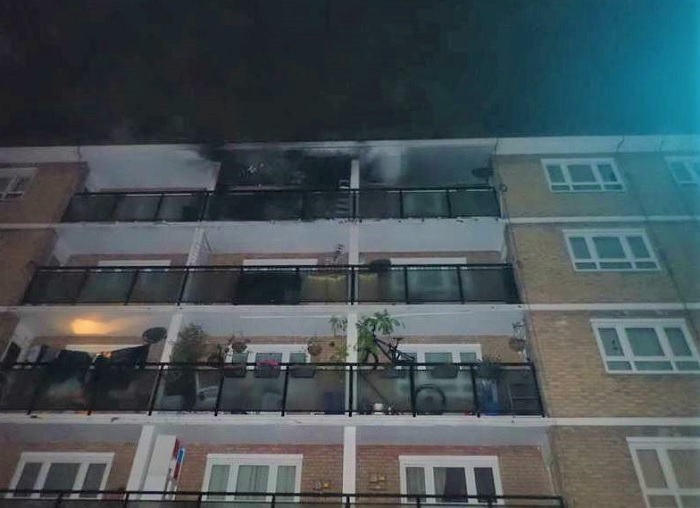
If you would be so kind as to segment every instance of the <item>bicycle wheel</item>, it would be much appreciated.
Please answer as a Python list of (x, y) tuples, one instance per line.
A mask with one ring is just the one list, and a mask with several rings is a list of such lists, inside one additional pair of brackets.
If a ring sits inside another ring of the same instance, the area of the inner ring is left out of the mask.
[(375, 369), (378, 362), (378, 357), (376, 353), (366, 347), (358, 352), (358, 359), (359, 363), (364, 364), (369, 364), (375, 366)]

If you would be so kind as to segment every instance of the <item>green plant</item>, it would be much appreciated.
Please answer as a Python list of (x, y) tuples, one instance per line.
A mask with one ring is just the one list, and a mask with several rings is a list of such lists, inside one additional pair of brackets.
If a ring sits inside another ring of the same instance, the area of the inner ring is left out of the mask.
[(209, 336), (203, 329), (201, 325), (190, 323), (180, 330), (177, 340), (174, 345), (171, 357), (172, 363), (195, 363), (199, 361), (206, 352), (207, 344), (209, 340)]
[(347, 327), (347, 317), (341, 317), (337, 316), (333, 315), (329, 320), (332, 331), (334, 337), (337, 338), (340, 333), (346, 331)]
[(330, 362), (335, 363), (344, 363), (347, 359), (349, 353), (347, 346), (343, 343), (337, 343), (334, 341), (332, 341), (328, 344), (331, 349), (331, 353), (328, 358)]
[(403, 323), (399, 320), (391, 316), (386, 309), (384, 311), (375, 313), (369, 316), (361, 316), (356, 325), (358, 334), (357, 341), (357, 350), (363, 350), (367, 349), (374, 352), (376, 351), (376, 346), (374, 339), (376, 335), (391, 336), (396, 328), (403, 327)]

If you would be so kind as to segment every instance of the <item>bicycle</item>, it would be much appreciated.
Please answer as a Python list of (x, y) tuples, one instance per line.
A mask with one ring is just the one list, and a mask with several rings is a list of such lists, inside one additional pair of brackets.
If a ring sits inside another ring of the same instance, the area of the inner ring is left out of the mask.
[(358, 352), (358, 359), (360, 363), (374, 365), (381, 363), (377, 354), (379, 351), (391, 364), (398, 365), (405, 365), (415, 363), (415, 358), (411, 355), (403, 352), (398, 349), (403, 337), (391, 337), (390, 343), (378, 338), (373, 334), (372, 342), (375, 347), (365, 347)]

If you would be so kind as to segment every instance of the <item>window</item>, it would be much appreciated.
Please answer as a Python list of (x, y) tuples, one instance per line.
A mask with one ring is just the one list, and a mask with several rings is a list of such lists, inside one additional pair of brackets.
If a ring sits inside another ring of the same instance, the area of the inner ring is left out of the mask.
[(645, 232), (640, 229), (636, 230), (565, 230), (564, 233), (572, 262), (577, 271), (636, 271), (659, 270), (659, 265)]
[(248, 258), (243, 260), (243, 266), (259, 266), (263, 267), (288, 266), (316, 266), (318, 263), (318, 259), (314, 258)]
[(404, 344), (400, 349), (407, 354), (413, 356), (417, 363), (461, 363), (478, 362), (481, 358), (481, 349), (479, 345), (463, 344), (426, 345)]
[(587, 192), (624, 191), (624, 186), (614, 159), (543, 159), (542, 163), (551, 192)]
[(0, 200), (10, 200), (22, 198), (28, 187), (34, 175), (34, 168), (10, 168), (6, 169), (0, 169)]
[[(203, 490), (209, 492), (226, 492), (231, 494), (208, 494), (205, 500), (230, 501), (252, 500), (263, 501), (262, 496), (251, 495), (251, 493), (292, 493), (300, 491), (301, 477), (302, 455), (252, 455), (208, 454), (203, 486)], [(271, 501), (271, 496), (264, 496), (266, 501)], [(288, 501), (298, 501), (298, 495)], [(284, 500), (284, 497), (277, 497), (278, 500)]]
[(636, 472), (647, 507), (695, 507), (700, 506), (700, 439), (694, 438), (671, 438), (667, 439), (645, 438), (627, 438), (628, 444)]
[(501, 484), (497, 456), (399, 456), (401, 491), (407, 497), (421, 497), (427, 504), (458, 503), (464, 505), (466, 496), (472, 496), (467, 503), (476, 505), (486, 501), (482, 496), (503, 496)]
[(592, 324), (607, 371), (617, 373), (683, 373), (700, 371), (700, 358), (687, 327), (682, 320), (628, 320), (593, 320)]
[(698, 186), (700, 183), (700, 157), (670, 157), (665, 159), (672, 175), (677, 184), (681, 186)]
[[(244, 353), (237, 353), (247, 357), (247, 363), (254, 363), (264, 361), (273, 361), (281, 363), (305, 363), (308, 361), (307, 344), (286, 345), (260, 344), (249, 344)], [(232, 362), (232, 357), (227, 360)]]
[[(11, 488), (19, 490), (103, 490), (105, 485), (114, 454), (110, 453), (42, 453), (28, 452), (22, 454), (17, 468), (11, 483)], [(13, 497), (30, 497), (37, 498), (56, 497), (56, 493), (48, 493), (18, 494)], [(97, 494), (81, 493), (75, 493), (68, 497), (73, 498), (97, 498)]]
[(148, 267), (153, 266), (166, 267), (171, 265), (171, 259), (113, 259), (111, 260), (102, 260), (98, 261), (98, 267)]

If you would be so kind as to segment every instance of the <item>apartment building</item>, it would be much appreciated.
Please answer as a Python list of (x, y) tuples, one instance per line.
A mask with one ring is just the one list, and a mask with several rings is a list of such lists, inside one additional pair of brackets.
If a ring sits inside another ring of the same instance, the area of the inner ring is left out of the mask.
[[(700, 323), (700, 279), (696, 262), (700, 248), (700, 137), (533, 138), (229, 145), (216, 153), (184, 145), (0, 148), (0, 340), (3, 351), (0, 403), (0, 506), (266, 506), (315, 503), (559, 507), (700, 507), (700, 363), (697, 327)], [(389, 335), (379, 325), (368, 356), (368, 318), (392, 325)], [(397, 349), (412, 360), (392, 363), (391, 336), (402, 338)]]

